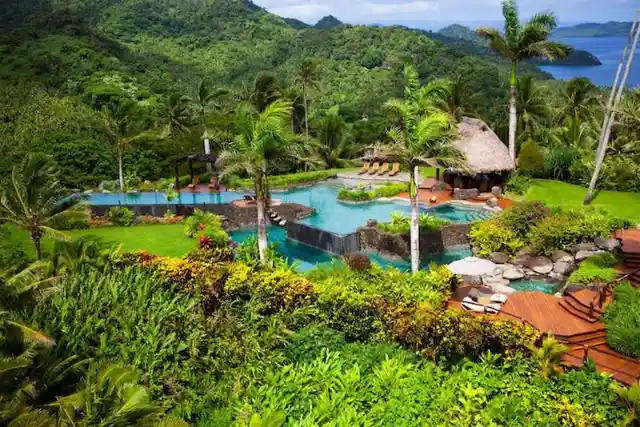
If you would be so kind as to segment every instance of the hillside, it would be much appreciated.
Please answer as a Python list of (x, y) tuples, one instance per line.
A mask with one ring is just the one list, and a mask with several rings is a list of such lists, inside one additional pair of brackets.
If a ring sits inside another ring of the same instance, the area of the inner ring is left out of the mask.
[[(384, 130), (376, 120), (385, 101), (401, 94), (402, 69), (406, 63), (413, 63), (424, 81), (459, 74), (468, 76), (469, 107), (491, 124), (503, 118), (507, 63), (489, 55), (487, 49), (465, 40), (454, 39), (434, 33), (400, 27), (381, 27), (342, 25), (327, 29), (312, 28), (271, 14), (245, 0), (105, 0), (98, 1), (74, 0), (64, 3), (41, 0), (31, 8), (12, 2), (12, 8), (3, 10), (0, 41), (0, 148), (5, 155), (0, 159), (0, 171), (4, 172), (28, 151), (40, 150), (54, 155), (59, 162), (74, 168), (66, 185), (77, 186), (114, 176), (113, 148), (109, 143), (97, 111), (111, 100), (124, 96), (134, 99), (151, 111), (160, 111), (171, 92), (192, 96), (198, 80), (205, 76), (232, 90), (227, 100), (230, 108), (260, 72), (273, 72), (286, 93), (290, 93), (297, 65), (305, 58), (315, 58), (319, 65), (319, 82), (311, 94), (311, 115), (336, 105), (347, 122), (355, 122), (365, 116), (370, 117), (368, 138), (374, 138)], [(134, 165), (137, 175), (148, 177), (166, 174), (170, 167), (167, 158), (199, 147), (198, 134), (180, 143), (138, 144), (126, 153), (124, 163)], [(523, 65), (523, 70), (544, 79), (549, 77), (532, 66)]]
[(487, 46), (487, 43), (479, 37), (477, 35), (475, 31), (468, 27), (461, 25), (457, 24), (453, 24), (438, 30), (438, 33), (451, 38), (466, 40), (479, 45), (483, 46)]
[(586, 23), (568, 27), (562, 27), (555, 30), (553, 34), (556, 37), (627, 37), (631, 29), (632, 22), (616, 22), (612, 21), (605, 23)]

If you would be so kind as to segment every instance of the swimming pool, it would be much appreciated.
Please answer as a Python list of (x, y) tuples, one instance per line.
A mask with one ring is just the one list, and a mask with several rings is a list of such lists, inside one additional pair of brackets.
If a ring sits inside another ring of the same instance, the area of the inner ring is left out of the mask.
[[(292, 190), (284, 192), (272, 192), (272, 198), (281, 200), (286, 203), (298, 203), (315, 209), (317, 214), (299, 221), (299, 222), (337, 234), (347, 234), (366, 224), (369, 219), (385, 222), (390, 221), (392, 212), (400, 212), (409, 216), (411, 210), (408, 201), (392, 201), (384, 202), (378, 201), (361, 204), (349, 204), (338, 202), (337, 197), (342, 186), (330, 184), (321, 184), (310, 187)], [(160, 205), (181, 204), (216, 204), (229, 203), (243, 198), (243, 193), (228, 191), (219, 193), (180, 193), (177, 200), (167, 201), (163, 193), (96, 193), (87, 195), (87, 203), (94, 205), (113, 205), (124, 204), (135, 205), (156, 204)], [(451, 204), (428, 208), (422, 208), (421, 212), (431, 214), (455, 222), (468, 222), (488, 218), (492, 213), (485, 209), (457, 204)]]
[[(269, 243), (275, 243), (277, 252), (286, 258), (290, 264), (296, 263), (297, 267), (297, 271), (302, 272), (308, 271), (322, 265), (326, 265), (339, 258), (319, 249), (295, 241), (287, 238), (286, 229), (271, 227), (268, 230), (268, 237)], [(442, 255), (431, 257), (422, 263), (421, 268), (428, 268), (432, 262), (441, 265), (445, 265), (457, 260), (471, 256), (471, 250), (468, 248), (453, 248), (445, 251)], [(402, 271), (410, 271), (410, 263), (403, 260), (395, 260), (387, 259), (377, 254), (367, 254), (371, 261), (376, 263), (383, 267), (394, 267)], [(241, 243), (257, 233), (254, 229), (235, 230), (230, 233), (231, 239), (237, 243)]]
[(559, 289), (559, 285), (555, 283), (542, 280), (519, 280), (511, 282), (509, 286), (518, 291), (537, 291), (545, 293), (550, 295), (554, 295)]

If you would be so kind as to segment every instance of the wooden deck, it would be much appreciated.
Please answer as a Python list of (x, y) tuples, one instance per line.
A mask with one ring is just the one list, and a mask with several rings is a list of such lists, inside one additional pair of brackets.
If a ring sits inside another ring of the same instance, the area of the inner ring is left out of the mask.
[[(582, 367), (586, 353), (596, 364), (598, 370), (612, 375), (616, 380), (629, 385), (634, 383), (640, 379), (640, 361), (627, 357), (616, 352), (608, 346), (604, 325), (600, 320), (603, 310), (597, 307), (598, 292), (582, 289), (571, 296), (566, 296), (562, 299), (539, 292), (519, 292), (510, 296), (499, 315), (479, 315), (501, 320), (527, 323), (543, 333), (552, 334), (569, 347), (569, 351), (562, 359), (567, 366)], [(460, 295), (448, 304), (453, 308), (460, 309)], [(597, 305), (593, 309), (589, 308), (592, 301)], [(610, 301), (610, 296), (605, 303), (605, 307)]]

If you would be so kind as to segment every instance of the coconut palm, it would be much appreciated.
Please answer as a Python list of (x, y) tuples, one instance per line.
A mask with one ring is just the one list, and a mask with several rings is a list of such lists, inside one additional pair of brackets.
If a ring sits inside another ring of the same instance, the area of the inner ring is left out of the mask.
[(531, 347), (532, 355), (533, 359), (538, 366), (540, 375), (546, 378), (548, 377), (562, 372), (562, 358), (569, 350), (567, 346), (561, 343), (554, 336), (549, 336), (545, 338), (540, 347)]
[(175, 93), (169, 96), (167, 100), (163, 104), (159, 116), (162, 128), (162, 136), (174, 139), (178, 136), (188, 131), (191, 125), (189, 108), (188, 103), (188, 98), (179, 94)]
[(9, 182), (0, 189), (0, 222), (8, 222), (14, 224), (28, 232), (34, 246), (37, 260), (42, 260), (41, 241), (45, 233), (61, 236), (60, 232), (56, 231), (55, 227), (63, 221), (87, 218), (88, 212), (85, 205), (77, 204), (68, 207), (60, 201), (64, 195), (64, 191), (58, 179), (59, 175), (57, 167), (49, 157), (39, 154), (28, 154), (20, 165), (14, 166)]
[(256, 76), (251, 87), (245, 88), (243, 98), (251, 103), (260, 114), (273, 102), (282, 97), (282, 92), (278, 82), (276, 76), (270, 73), (261, 73)]
[(463, 116), (469, 114), (467, 107), (470, 94), (467, 76), (460, 74), (456, 74), (451, 80), (447, 79), (435, 80), (429, 83), (425, 88), (424, 94), (429, 99), (436, 98), (438, 107), (451, 116), (457, 121), (461, 120)]
[(517, 128), (520, 133), (518, 141), (526, 141), (533, 138), (537, 132), (548, 120), (552, 113), (551, 107), (549, 104), (549, 94), (545, 86), (537, 85), (533, 76), (528, 75), (519, 78), (517, 85), (517, 108), (520, 113), (517, 123)]
[(393, 159), (408, 168), (410, 176), (410, 195), (412, 211), (410, 232), (411, 236), (411, 258), (412, 270), (415, 274), (419, 268), (419, 223), (418, 192), (417, 179), (419, 175), (418, 170), (419, 165), (434, 164), (446, 167), (466, 168), (466, 162), (464, 156), (451, 142), (454, 131), (453, 121), (450, 116), (443, 112), (437, 110), (427, 102), (424, 96), (425, 88), (420, 88), (415, 71), (412, 67), (405, 67), (405, 82), (404, 99), (392, 99), (385, 104), (385, 109), (394, 116), (397, 124), (388, 131), (388, 135), (392, 143), (388, 146), (379, 148), (386, 156)]
[(547, 40), (557, 25), (556, 17), (551, 13), (544, 13), (536, 14), (524, 25), (520, 23), (518, 9), (515, 0), (504, 0), (503, 5), (503, 15), (505, 19), (504, 32), (491, 28), (479, 28), (476, 33), (482, 38), (488, 41), (490, 47), (511, 63), (509, 102), (509, 152), (514, 161), (516, 157), (517, 96), (517, 65), (521, 62), (533, 58), (543, 58), (550, 59), (565, 58), (570, 51), (570, 47), (560, 43)]
[[(229, 92), (225, 89), (212, 86), (211, 80), (205, 78), (200, 81), (193, 101), (196, 107), (198, 115), (198, 120), (203, 129), (203, 133), (202, 137), (203, 141), (205, 154), (211, 154), (210, 137), (207, 118), (209, 110), (218, 111), (222, 108), (218, 101)], [(211, 164), (207, 164), (207, 169), (211, 174)]]
[(640, 426), (640, 380), (628, 388), (626, 388), (614, 382), (611, 385), (611, 389), (614, 391), (622, 405), (627, 408), (628, 412), (623, 421), (623, 426)]
[(227, 175), (241, 173), (246, 174), (253, 178), (257, 200), (258, 240), (260, 258), (263, 262), (268, 248), (265, 218), (265, 205), (268, 198), (268, 175), (277, 165), (288, 158), (300, 160), (308, 148), (306, 143), (292, 138), (288, 123), (291, 112), (291, 106), (288, 102), (277, 100), (270, 104), (262, 112), (257, 113), (247, 106), (241, 106), (238, 111), (236, 120), (237, 134), (233, 143), (229, 144), (221, 154), (222, 174)]
[(155, 139), (157, 136), (148, 131), (149, 127), (141, 115), (136, 102), (128, 100), (126, 100), (102, 109), (104, 128), (112, 141), (115, 145), (117, 150), (119, 173), (120, 188), (123, 192), (125, 188), (124, 178), (123, 157), (125, 152), (131, 144), (142, 140)]
[(362, 147), (349, 142), (349, 127), (339, 113), (339, 107), (335, 106), (325, 112), (318, 124), (318, 152), (327, 167), (332, 168), (345, 166), (347, 160), (352, 158), (358, 154)]
[(318, 73), (317, 62), (311, 59), (304, 59), (299, 65), (295, 77), (295, 82), (302, 90), (305, 115), (305, 135), (308, 140), (309, 138), (309, 127), (308, 104), (308, 90), (312, 88), (317, 88)]

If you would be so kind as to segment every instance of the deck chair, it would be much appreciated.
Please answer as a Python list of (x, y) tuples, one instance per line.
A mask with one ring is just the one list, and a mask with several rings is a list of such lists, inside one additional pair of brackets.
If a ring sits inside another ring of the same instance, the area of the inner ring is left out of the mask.
[(470, 298), (469, 297), (465, 297), (462, 302), (461, 305), (465, 310), (471, 311), (479, 313), (485, 313), (485, 306), (477, 303)]
[(249, 195), (244, 195), (244, 199), (247, 203), (248, 204), (256, 203), (257, 200), (255, 196)]
[(379, 176), (381, 176), (385, 174), (389, 171), (389, 164), (385, 162), (380, 169), (378, 173)]
[(197, 187), (199, 183), (199, 176), (195, 176), (193, 179), (192, 183), (188, 185), (188, 188), (191, 190), (195, 190)]
[(399, 163), (394, 163), (391, 171), (389, 174), (390, 177), (396, 176), (400, 171), (400, 167)]
[(371, 163), (367, 162), (365, 164), (364, 162), (362, 169), (357, 173), (360, 175), (367, 173), (369, 169)]
[(375, 162), (371, 168), (369, 170), (369, 175), (373, 175), (377, 173), (380, 167), (378, 162)]
[(212, 177), (209, 182), (208, 187), (210, 191), (218, 191), (218, 182), (216, 178), (214, 177)]

